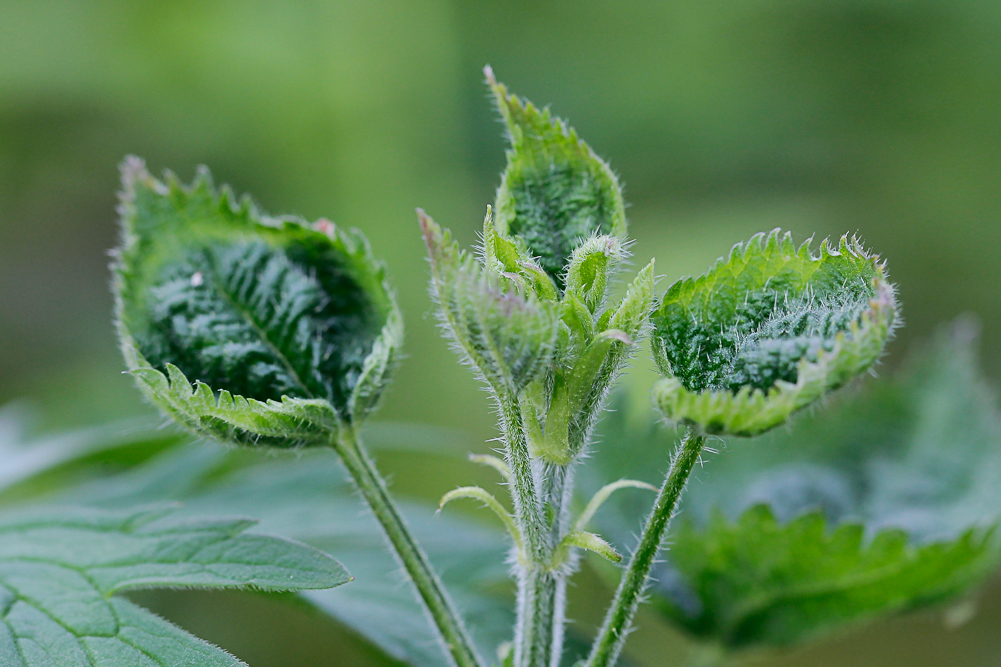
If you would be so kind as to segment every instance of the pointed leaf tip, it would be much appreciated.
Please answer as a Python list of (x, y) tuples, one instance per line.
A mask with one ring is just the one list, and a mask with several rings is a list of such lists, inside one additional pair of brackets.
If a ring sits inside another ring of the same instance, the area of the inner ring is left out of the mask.
[(598, 234), (625, 237), (626, 223), (621, 188), (613, 172), (563, 121), (509, 93), (506, 87), (494, 78), (492, 70), (485, 69), (487, 80), (509, 129), (511, 146), (494, 209), (496, 226), (499, 233), (521, 239), (558, 286), (562, 289), (565, 269), (575, 248), (592, 236)]

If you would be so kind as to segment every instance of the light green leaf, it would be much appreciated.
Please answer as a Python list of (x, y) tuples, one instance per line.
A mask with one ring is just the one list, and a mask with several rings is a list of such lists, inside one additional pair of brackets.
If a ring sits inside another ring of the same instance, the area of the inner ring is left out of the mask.
[(468, 499), (477, 500), (494, 513), (500, 520), (510, 535), (519, 554), (519, 558), (523, 556), (522, 552), (523, 546), (519, 530), (511, 515), (491, 493), (478, 486), (465, 486), (451, 490), (440, 499), (438, 506), (438, 511), (442, 510), (446, 504), (458, 499)]
[(0, 605), (4, 611), (0, 628), (0, 659), (12, 667), (77, 667), (134, 665), (172, 667), (235, 666), (243, 663), (127, 601), (111, 596), (126, 590), (151, 587), (252, 588), (275, 591), (333, 587), (351, 580), (339, 563), (313, 548), (272, 537), (242, 534), (253, 522), (245, 520), (184, 520), (174, 516), (174, 508), (164, 506), (127, 511), (53, 508), (0, 517)]
[(637, 480), (621, 479), (605, 485), (596, 491), (576, 520), (575, 525), (576, 531), (585, 529), (599, 509), (612, 495), (616, 491), (629, 488), (644, 489), (655, 493), (659, 490), (651, 484)]
[(655, 278), (654, 274), (655, 260), (652, 260), (640, 271), (628, 287), (625, 295), (615, 308), (609, 312), (607, 328), (621, 330), (631, 337), (635, 338), (639, 337), (648, 322), (654, 299)]
[(358, 232), (344, 232), (325, 220), (311, 226), (297, 218), (270, 218), (260, 213), (246, 198), (237, 203), (228, 189), (216, 191), (206, 170), (187, 188), (168, 175), (165, 183), (152, 178), (138, 159), (130, 158), (123, 167), (122, 220), (123, 240), (114, 265), (118, 326), (125, 358), (147, 397), (191, 430), (243, 444), (286, 446), (326, 444), (332, 426), (359, 421), (374, 407), (402, 339), (401, 316), (385, 282), (384, 268), (372, 257), (366, 241)]
[(591, 532), (575, 530), (564, 536), (554, 553), (554, 567), (558, 567), (565, 563), (571, 548), (574, 547), (593, 552), (612, 562), (617, 563), (621, 562), (622, 556), (603, 538)]
[(338, 416), (328, 401), (320, 399), (299, 399), (283, 396), (281, 402), (270, 399), (264, 401), (231, 395), (227, 390), (220, 390), (217, 395), (208, 385), (201, 382), (191, 383), (177, 367), (170, 363), (166, 364), (166, 375), (148, 365), (142, 357), (137, 357), (138, 366), (132, 373), (149, 396), (154, 397), (155, 402), (182, 423), (199, 432), (223, 441), (246, 445), (281, 447), (318, 446), (327, 444), (331, 436), (339, 427)]
[(894, 289), (887, 280), (884, 261), (866, 252), (855, 238), (843, 237), (837, 249), (823, 242), (817, 255), (811, 253), (808, 242), (796, 249), (789, 235), (776, 230), (734, 247), (728, 259), (720, 259), (711, 270), (697, 279), (683, 279), (670, 287), (653, 315), (655, 359), (666, 378), (655, 387), (654, 398), (668, 419), (695, 426), (711, 434), (755, 435), (785, 422), (789, 416), (866, 371), (876, 362), (896, 323), (897, 311)]
[(489, 67), (484, 71), (510, 134), (511, 147), (507, 154), (507, 164), (497, 196), (495, 209), (497, 230), (502, 235), (520, 239), (558, 285), (563, 288), (566, 267), (575, 248), (594, 235), (626, 236), (626, 221), (621, 188), (614, 173), (563, 121), (509, 93), (504, 85), (498, 83)]
[[(154, 429), (134, 431), (129, 439), (116, 447), (102, 449), (99, 457), (71, 458), (57, 467), (39, 473), (8, 490), (0, 487), (0, 507), (28, 501), (115, 508), (182, 500), (183, 504), (174, 515), (195, 520), (203, 516), (239, 513), (260, 518), (260, 530), (296, 539), (338, 556), (356, 579), (348, 586), (301, 593), (307, 602), (368, 640), (390, 658), (420, 667), (446, 667), (446, 662), (420, 604), (385, 545), (385, 537), (357, 494), (335, 457), (322, 450), (305, 451), (295, 458), (274, 457), (267, 451), (225, 448), (209, 441), (183, 445), (173, 432)], [(506, 556), (510, 543), (489, 519), (484, 526), (449, 514), (435, 516), (433, 505), (402, 502), (401, 509), (472, 628), (483, 655), (495, 655), (496, 646), (509, 639), (512, 621)], [(368, 442), (376, 452), (396, 451), (411, 452), (416, 444), (421, 452), (462, 459), (467, 446), (460, 446), (454, 432), (419, 425), (373, 424), (366, 428)]]
[[(905, 372), (842, 395), (828, 409), (797, 418), (788, 429), (775, 430), (750, 443), (737, 437), (716, 444), (721, 451), (697, 469), (682, 501), (680, 527), (671, 537), (665, 563), (655, 568), (652, 595), (657, 607), (680, 625), (704, 639), (737, 649), (794, 643), (851, 624), (968, 595), (1000, 563), (1001, 549), (995, 528), (1001, 520), (1001, 422), (995, 390), (981, 379), (974, 350), (975, 328), (962, 321), (913, 358)], [(665, 465), (664, 446), (672, 438), (646, 414), (622, 405), (602, 423), (593, 465), (582, 469), (582, 491), (597, 490), (606, 479), (628, 475), (654, 483)], [(602, 533), (628, 546), (650, 502), (638, 494), (615, 494), (595, 520)]]
[(621, 240), (609, 235), (594, 235), (580, 243), (573, 251), (567, 264), (566, 273), (566, 291), (575, 293), (585, 304), (591, 313), (596, 313), (604, 307), (610, 280), (616, 273), (619, 266), (626, 256)]

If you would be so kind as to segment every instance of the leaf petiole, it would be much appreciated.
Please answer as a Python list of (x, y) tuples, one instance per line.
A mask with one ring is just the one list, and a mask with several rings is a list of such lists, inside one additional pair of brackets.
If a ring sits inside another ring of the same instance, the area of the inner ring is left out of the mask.
[(633, 619), (649, 580), (649, 575), (691, 471), (698, 460), (705, 443), (705, 436), (688, 431), (674, 457), (653, 509), (648, 518), (639, 542), (622, 577), (614, 599), (608, 610), (602, 627), (592, 646), (591, 652), (586, 662), (586, 667), (608, 667), (616, 663), (626, 640)]
[(339, 455), (358, 489), (382, 527), (397, 557), (411, 578), (425, 607), (428, 611), (448, 653), (456, 667), (483, 667), (461, 619), (425, 553), (412, 534), (388, 492), (385, 482), (364, 450), (354, 428), (346, 425), (331, 438), (331, 445)]

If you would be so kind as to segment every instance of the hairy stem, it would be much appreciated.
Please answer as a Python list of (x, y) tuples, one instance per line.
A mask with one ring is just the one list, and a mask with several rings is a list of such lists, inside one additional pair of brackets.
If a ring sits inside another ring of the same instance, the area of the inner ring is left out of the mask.
[[(549, 542), (548, 561), (550, 568), (556, 550), (564, 536), (570, 531), (571, 519), (569, 508), (573, 485), (574, 464), (566, 465), (545, 463), (542, 471), (543, 487), (542, 498), (551, 520), (548, 534)], [(556, 570), (551, 573), (552, 603), (549, 613), (551, 619), (548, 637), (544, 639), (551, 646), (547, 663), (539, 663), (539, 667), (560, 667), (562, 660), (566, 606), (566, 592), (568, 580), (576, 568), (577, 560), (576, 556), (572, 556)]]
[(601, 629), (593, 645), (585, 667), (610, 667), (616, 663), (621, 652), (653, 566), (683, 490), (693, 467), (698, 460), (705, 442), (705, 437), (688, 432), (673, 458), (669, 470), (652, 511), (648, 518), (640, 540), (622, 577), (614, 599), (608, 611)]
[(517, 667), (548, 667), (551, 660), (553, 625), (557, 586), (554, 574), (550, 570), (552, 544), (544, 519), (540, 493), (527, 442), (520, 405), (516, 397), (506, 393), (498, 392), (506, 461), (512, 473), (513, 483), (512, 494), (516, 520), (522, 535), (525, 552), (516, 564), (517, 596), (517, 616), (514, 641), (514, 662)]
[(443, 642), (445, 648), (456, 667), (482, 667), (471, 640), (454, 606), (433, 569), (428, 558), (411, 533), (390, 495), (383, 479), (365, 452), (354, 429), (345, 426), (332, 440), (332, 444), (384, 531), (396, 556), (409, 575)]

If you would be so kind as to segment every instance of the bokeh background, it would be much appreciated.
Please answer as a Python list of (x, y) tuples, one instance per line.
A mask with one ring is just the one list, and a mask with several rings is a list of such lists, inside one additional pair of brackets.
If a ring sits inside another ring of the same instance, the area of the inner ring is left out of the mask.
[[(503, 167), (502, 130), (481, 79), (487, 62), (512, 89), (566, 117), (625, 181), (637, 265), (654, 255), (666, 280), (701, 271), (743, 237), (780, 226), (803, 238), (855, 232), (890, 261), (907, 320), (885, 366), (897, 364), (909, 344), (960, 313), (973, 311), (983, 323), (984, 373), (998, 379), (1001, 369), (1001, 3), (985, 0), (685, 0), (659, 1), (306, 0), (0, 0), (0, 402), (30, 401), (47, 431), (147, 412), (120, 366), (111, 325), (107, 251), (116, 241), (117, 164), (129, 152), (145, 157), (154, 173), (168, 167), (188, 181), (199, 163), (271, 212), (328, 218), (363, 230), (388, 263), (406, 315), (408, 357), (380, 416), (462, 427), (475, 447), (494, 434), (484, 396), (437, 335), (426, 290), (426, 268), (413, 210), (419, 205), (472, 244)], [(1001, 665), (1001, 593), (995, 585), (976, 621), (949, 631), (932, 615), (900, 620), (794, 653), (782, 665)], [(160, 603), (170, 615), (258, 666), (291, 664), (287, 649), (268, 648), (259, 631), (262, 619), (277, 614), (290, 643), (331, 642), (323, 622), (241, 597), (173, 594)], [(642, 664), (668, 665), (672, 635), (647, 614), (633, 651)], [(372, 664), (369, 652), (358, 646), (320, 664)], [(434, 497), (452, 482), (409, 483), (400, 475), (405, 492)], [(238, 629), (217, 623), (230, 598)], [(599, 594), (586, 576), (574, 595)]]

